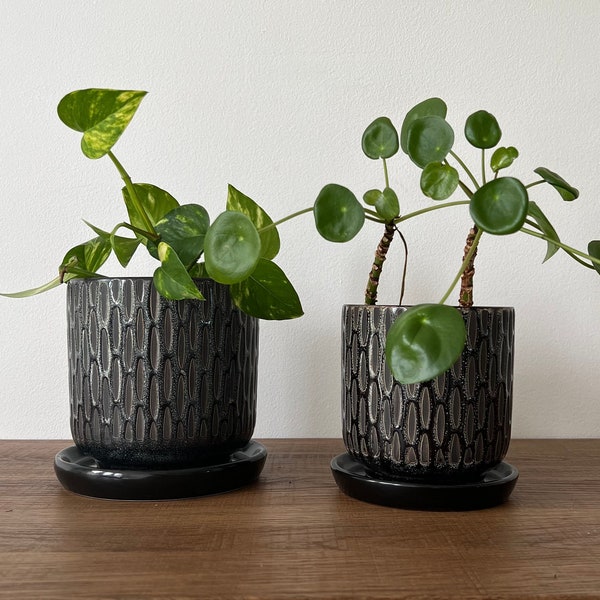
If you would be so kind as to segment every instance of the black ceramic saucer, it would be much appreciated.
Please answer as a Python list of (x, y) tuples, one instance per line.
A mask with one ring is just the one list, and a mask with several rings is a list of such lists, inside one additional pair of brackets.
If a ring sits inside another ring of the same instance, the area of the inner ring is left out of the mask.
[(341, 454), (332, 460), (331, 467), (335, 481), (340, 489), (349, 496), (368, 502), (393, 507), (418, 510), (451, 511), (473, 510), (491, 507), (505, 502), (516, 485), (519, 470), (504, 461), (493, 468), (486, 471), (475, 481), (457, 484), (431, 484), (391, 479), (387, 480), (376, 478), (364, 465), (347, 454)]
[(100, 467), (94, 458), (83, 454), (74, 445), (59, 452), (55, 457), (54, 465), (56, 474), (64, 488), (78, 494), (100, 498), (128, 500), (157, 500), (185, 498), (225, 492), (245, 486), (257, 479), (265, 463), (267, 454), (266, 448), (258, 442), (252, 441), (246, 446), (231, 453), (227, 459), (216, 464), (178, 469), (145, 470), (107, 469)]

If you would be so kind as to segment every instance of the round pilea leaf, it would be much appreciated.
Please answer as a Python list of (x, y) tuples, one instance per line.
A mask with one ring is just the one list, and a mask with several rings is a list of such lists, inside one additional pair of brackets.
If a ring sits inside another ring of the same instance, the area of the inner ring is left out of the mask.
[(439, 375), (451, 367), (459, 357), (464, 347), (466, 332), (462, 315), (457, 309), (446, 305), (434, 304), (424, 304), (409, 308), (396, 319), (387, 334), (386, 349), (387, 364), (395, 378), (403, 384), (417, 383), (429, 380)]
[(480, 110), (470, 115), (467, 119), (465, 125), (465, 136), (471, 145), (481, 149), (488, 149), (497, 145), (501, 138), (501, 130), (495, 117), (486, 111)]
[(338, 184), (327, 184), (320, 192), (315, 202), (313, 210), (316, 228), (320, 235), (329, 241), (336, 242), (346, 242), (352, 239), (360, 230), (364, 224), (365, 216), (364, 209), (350, 190)]
[(365, 130), (362, 137), (362, 148), (367, 157), (373, 159), (388, 158), (396, 154), (399, 148), (399, 144), (398, 133), (389, 118), (385, 117), (379, 117), (372, 122)]
[(490, 160), (490, 165), (493, 172), (497, 172), (502, 169), (510, 167), (519, 154), (516, 148), (511, 146), (509, 147), (500, 147), (495, 150)]
[(444, 118), (433, 115), (414, 120), (408, 128), (407, 135), (407, 152), (409, 156), (419, 167), (423, 168), (429, 163), (443, 160), (451, 149), (454, 142), (454, 133), (452, 128)]
[(421, 175), (420, 182), (421, 189), (425, 195), (435, 200), (444, 200), (450, 197), (456, 189), (459, 183), (459, 175), (457, 170), (451, 166), (437, 161), (428, 164), (423, 170)]
[(542, 177), (542, 179), (554, 187), (565, 201), (571, 201), (578, 198), (579, 194), (578, 190), (567, 183), (562, 177), (546, 168), (540, 167), (533, 171)]
[(371, 206), (375, 206), (378, 200), (383, 197), (383, 192), (377, 189), (371, 189), (364, 193), (363, 200), (366, 204)]
[(478, 227), (485, 232), (497, 235), (504, 235), (513, 233), (519, 230), (524, 223), (528, 213), (528, 206), (529, 202), (526, 188), (519, 180), (509, 177), (504, 177), (490, 181), (475, 192), (470, 202), (470, 210), (471, 216)]
[[(600, 240), (593, 240), (588, 245), (588, 251), (589, 255), (596, 259), (600, 260)], [(595, 270), (600, 274), (600, 264), (593, 262), (592, 264)]]
[(206, 269), (211, 278), (220, 283), (227, 284), (234, 284), (247, 278), (254, 270), (259, 260), (261, 248), (260, 237), (256, 228), (249, 218), (242, 213), (235, 211), (227, 211), (220, 214), (207, 231), (204, 241), (204, 252)]
[(434, 97), (421, 102), (408, 111), (403, 121), (400, 134), (400, 142), (402, 150), (408, 154), (407, 142), (408, 138), (408, 130), (413, 121), (428, 116), (437, 116), (445, 119), (447, 112), (447, 107), (444, 101), (439, 98)]

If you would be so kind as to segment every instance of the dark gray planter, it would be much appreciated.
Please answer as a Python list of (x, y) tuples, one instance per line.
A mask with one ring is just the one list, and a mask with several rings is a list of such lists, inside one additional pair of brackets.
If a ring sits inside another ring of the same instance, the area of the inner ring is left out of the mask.
[(393, 378), (385, 362), (384, 348), (387, 331), (395, 319), (406, 308), (394, 306), (346, 305), (343, 310), (342, 331), (342, 404), (343, 438), (349, 455), (359, 461), (376, 477), (418, 482), (439, 483), (475, 481), (483, 473), (501, 462), (509, 447), (511, 428), (513, 366), (514, 312), (512, 308), (479, 308), (461, 309), (467, 328), (467, 342), (462, 356), (450, 370), (434, 379), (420, 384), (402, 385)]
[(209, 464), (248, 444), (254, 430), (256, 410), (258, 344), (258, 320), (243, 313), (232, 305), (228, 288), (209, 280), (196, 281), (207, 301), (169, 301), (160, 296), (153, 287), (151, 278), (114, 278), (110, 279), (73, 279), (68, 284), (68, 337), (71, 426), (74, 442), (83, 454), (92, 456), (104, 469), (113, 467), (151, 469)]

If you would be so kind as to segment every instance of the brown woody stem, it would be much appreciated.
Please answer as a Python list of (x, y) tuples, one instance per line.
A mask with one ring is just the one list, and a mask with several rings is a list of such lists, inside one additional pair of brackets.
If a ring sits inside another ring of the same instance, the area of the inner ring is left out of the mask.
[[(473, 281), (475, 270), (474, 263), (477, 253), (477, 249), (476, 247), (472, 254), (469, 262), (461, 277), (461, 283), (459, 301), (459, 305), (462, 307), (471, 307), (473, 304)], [(463, 261), (465, 260), (472, 248), (473, 244), (478, 232), (478, 228), (475, 224), (467, 236), (463, 257)]]
[(385, 231), (380, 241), (376, 251), (365, 293), (365, 304), (370, 305), (375, 305), (377, 300), (377, 294), (380, 275), (391, 242), (394, 236), (395, 230), (394, 222), (390, 222), (385, 224)]

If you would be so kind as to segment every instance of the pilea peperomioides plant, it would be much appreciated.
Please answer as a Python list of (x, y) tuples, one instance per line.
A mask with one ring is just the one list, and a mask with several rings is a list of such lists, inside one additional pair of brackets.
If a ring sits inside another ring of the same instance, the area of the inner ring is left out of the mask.
[[(111, 149), (133, 118), (146, 92), (105, 89), (86, 89), (70, 92), (58, 104), (58, 116), (68, 127), (83, 134), (81, 148), (86, 157), (96, 159), (106, 156), (112, 161), (125, 183), (122, 193), (129, 220), (120, 222), (109, 231), (88, 224), (96, 236), (69, 250), (60, 264), (58, 276), (41, 287), (13, 294), (3, 294), (12, 297), (30, 296), (53, 288), (73, 278), (99, 277), (99, 270), (113, 252), (121, 265), (126, 268), (137, 249), (142, 246), (161, 263), (153, 274), (154, 285), (161, 295), (172, 300), (204, 298), (192, 279), (207, 277), (229, 286), (233, 301), (244, 312), (263, 319), (287, 319), (302, 316), (302, 308), (295, 290), (283, 272), (273, 261), (280, 249), (279, 235), (267, 213), (253, 200), (230, 185), (225, 209), (211, 224), (207, 210), (199, 204), (181, 204), (163, 189), (149, 183), (134, 183)], [(136, 237), (124, 237), (117, 234), (124, 228)]]
[[(535, 169), (538, 178), (526, 184), (514, 176), (499, 176), (519, 157), (515, 147), (498, 147), (502, 134), (496, 118), (486, 111), (477, 111), (467, 118), (464, 129), (466, 140), (481, 152), (480, 180), (453, 150), (455, 133), (446, 119), (447, 106), (440, 98), (431, 98), (418, 104), (406, 114), (399, 134), (388, 117), (377, 118), (366, 129), (362, 138), (362, 149), (368, 158), (383, 161), (384, 189), (373, 189), (364, 193), (364, 207), (351, 191), (337, 184), (328, 184), (321, 191), (313, 207), (317, 229), (328, 240), (341, 243), (352, 239), (362, 227), (365, 219), (379, 223), (385, 229), (376, 250), (365, 293), (365, 304), (376, 304), (379, 279), (390, 243), (398, 235), (406, 245), (401, 229), (406, 221), (434, 210), (456, 206), (468, 206), (473, 225), (468, 234), (462, 263), (448, 289), (437, 303), (415, 305), (401, 314), (389, 330), (386, 342), (386, 359), (393, 374), (400, 383), (417, 383), (432, 379), (450, 368), (459, 357), (464, 347), (466, 333), (463, 318), (456, 308), (445, 304), (460, 280), (459, 305), (466, 308), (473, 304), (473, 284), (474, 262), (480, 240), (484, 234), (503, 236), (520, 232), (547, 241), (546, 261), (561, 249), (583, 266), (600, 272), (600, 240), (590, 242), (586, 253), (564, 244), (539, 205), (529, 199), (529, 190), (540, 184), (547, 184), (556, 190), (565, 202), (578, 198), (578, 191), (557, 174), (544, 167)], [(401, 149), (421, 170), (420, 186), (424, 195), (434, 200), (435, 204), (409, 214), (402, 214), (397, 195), (390, 185), (386, 161), (397, 153)], [(458, 189), (466, 197), (461, 200), (447, 201)], [(486, 151), (494, 149), (488, 160)]]

